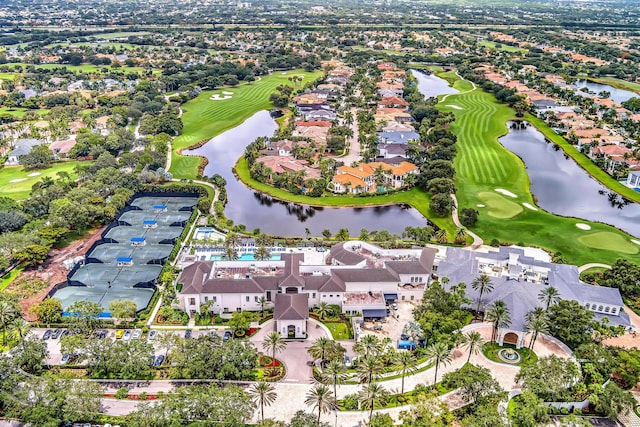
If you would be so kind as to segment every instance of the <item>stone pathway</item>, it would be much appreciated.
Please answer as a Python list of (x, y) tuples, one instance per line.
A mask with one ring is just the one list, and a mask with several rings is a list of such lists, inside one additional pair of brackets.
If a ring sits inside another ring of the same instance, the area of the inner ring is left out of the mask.
[(579, 274), (591, 268), (598, 267), (602, 268), (611, 269), (611, 266), (607, 264), (597, 263), (590, 263), (578, 267)]
[(472, 249), (477, 249), (483, 245), (483, 239), (462, 225), (459, 219), (458, 214), (458, 202), (455, 194), (450, 194), (454, 204), (452, 211), (452, 218), (455, 225), (459, 228), (463, 228), (469, 236), (473, 237)]

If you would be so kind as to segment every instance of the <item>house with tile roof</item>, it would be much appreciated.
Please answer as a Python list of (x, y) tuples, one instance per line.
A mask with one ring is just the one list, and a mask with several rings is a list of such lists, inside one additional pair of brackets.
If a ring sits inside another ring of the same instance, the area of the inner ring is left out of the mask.
[(419, 300), (429, 282), (436, 251), (430, 248), (412, 249), (383, 249), (365, 242), (351, 241), (338, 244), (331, 250), (326, 265), (304, 265), (304, 253), (283, 253), (280, 260), (255, 261), (197, 261), (185, 267), (177, 281), (183, 285), (179, 295), (187, 313), (191, 316), (200, 312), (202, 304), (209, 304), (213, 313), (228, 317), (235, 311), (260, 311), (262, 297), (267, 301), (266, 308), (273, 308), (278, 331), (285, 336), (295, 330), (296, 338), (307, 328), (302, 325), (307, 320), (308, 309), (322, 302), (339, 305), (343, 312), (351, 315), (360, 314), (365, 318), (380, 318), (386, 316), (386, 303), (397, 300)]
[[(437, 265), (437, 277), (450, 279), (442, 285), (447, 290), (460, 283), (467, 283), (466, 294), (471, 302), (468, 308), (475, 308), (480, 301), (480, 309), (483, 313), (499, 300), (504, 301), (509, 310), (511, 321), (510, 326), (498, 330), (498, 344), (510, 343), (519, 348), (525, 345), (527, 313), (537, 307), (545, 308), (539, 297), (541, 291), (550, 286), (557, 289), (561, 299), (576, 301), (594, 313), (594, 318), (600, 322), (606, 317), (611, 325), (630, 326), (629, 315), (623, 311), (624, 304), (618, 289), (586, 284), (580, 281), (578, 267), (570, 265), (550, 263), (549, 255), (541, 256), (526, 248), (501, 246), (497, 251), (484, 252), (472, 251), (460, 248), (446, 247), (444, 257)], [(493, 291), (483, 293), (481, 302), (478, 290), (473, 289), (470, 284), (482, 274), (488, 275), (494, 287)]]
[(345, 165), (338, 167), (330, 185), (335, 192), (340, 193), (348, 192), (352, 194), (357, 194), (367, 192), (373, 192), (378, 190), (377, 177), (378, 171), (382, 171), (382, 185), (386, 188), (402, 188), (405, 184), (405, 180), (411, 175), (419, 174), (419, 168), (411, 163), (405, 161), (397, 165), (391, 165), (383, 162), (365, 163), (361, 163), (354, 167)]

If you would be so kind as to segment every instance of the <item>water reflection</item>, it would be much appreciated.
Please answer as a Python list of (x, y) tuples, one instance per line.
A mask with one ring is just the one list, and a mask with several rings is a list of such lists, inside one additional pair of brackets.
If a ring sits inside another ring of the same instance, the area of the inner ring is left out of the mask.
[(305, 228), (309, 228), (313, 235), (320, 235), (325, 228), (335, 234), (340, 228), (347, 228), (352, 236), (357, 236), (362, 228), (369, 230), (385, 230), (399, 234), (408, 226), (424, 226), (427, 220), (415, 209), (405, 206), (392, 206), (369, 208), (325, 208), (294, 204), (277, 200), (248, 188), (237, 180), (232, 171), (233, 166), (248, 144), (260, 136), (271, 137), (278, 126), (266, 111), (260, 111), (240, 125), (217, 136), (198, 149), (183, 151), (184, 155), (200, 155), (208, 158), (209, 162), (204, 171), (205, 175), (210, 176), (217, 172), (227, 180), (228, 203), (225, 209), (225, 215), (237, 224), (243, 224), (250, 230), (257, 228), (264, 232), (280, 235), (305, 235)]
[(565, 216), (571, 216), (610, 224), (640, 238), (640, 204), (632, 202), (613, 192), (595, 180), (564, 153), (558, 145), (545, 139), (543, 135), (532, 126), (518, 127), (509, 126), (509, 133), (498, 140), (506, 147), (524, 160), (531, 183), (531, 191), (536, 196), (539, 206), (550, 212)]
[(610, 93), (610, 98), (620, 104), (621, 103), (628, 100), (633, 97), (640, 97), (640, 95), (630, 91), (619, 89), (609, 85), (592, 82), (587, 80), (579, 79), (575, 83), (578, 88), (586, 87), (592, 92), (596, 95), (603, 91), (606, 91)]
[(435, 75), (426, 73), (416, 70), (411, 70), (412, 75), (417, 79), (419, 92), (428, 98), (446, 94), (455, 94), (460, 92), (456, 89), (451, 87), (447, 81)]

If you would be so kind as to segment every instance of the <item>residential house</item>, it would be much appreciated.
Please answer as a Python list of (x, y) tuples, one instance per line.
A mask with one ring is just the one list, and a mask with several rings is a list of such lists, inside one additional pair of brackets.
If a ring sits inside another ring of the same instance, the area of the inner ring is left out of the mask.
[(347, 193), (356, 194), (367, 192), (373, 192), (378, 190), (378, 185), (376, 181), (377, 170), (383, 170), (383, 180), (382, 187), (387, 188), (399, 188), (405, 185), (405, 181), (409, 175), (416, 174), (420, 171), (417, 166), (405, 161), (396, 166), (380, 162), (368, 163), (361, 163), (355, 167), (347, 166), (347, 165), (338, 167), (331, 183), (333, 191), (340, 193), (349, 192)]
[(5, 163), (6, 166), (15, 165), (19, 165), (21, 157), (27, 154), (36, 146), (45, 144), (44, 140), (32, 139), (19, 139), (14, 143), (14, 148), (9, 154)]
[(76, 144), (76, 139), (67, 139), (65, 140), (60, 140), (52, 142), (49, 147), (52, 152), (53, 152), (55, 157), (59, 159), (66, 158), (68, 153)]
[(405, 144), (416, 141), (420, 141), (420, 136), (417, 132), (413, 131), (406, 132), (400, 131), (388, 131), (384, 132), (378, 132), (378, 139), (380, 143), (389, 144)]

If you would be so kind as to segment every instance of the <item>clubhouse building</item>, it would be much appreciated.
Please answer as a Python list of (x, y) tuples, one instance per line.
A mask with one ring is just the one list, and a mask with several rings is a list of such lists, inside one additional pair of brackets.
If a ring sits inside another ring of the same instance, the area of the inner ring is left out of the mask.
[(539, 250), (515, 247), (501, 247), (494, 251), (482, 252), (450, 247), (407, 249), (385, 249), (359, 240), (335, 244), (323, 265), (306, 265), (304, 253), (284, 253), (279, 260), (255, 261), (196, 261), (186, 266), (177, 280), (183, 287), (179, 295), (185, 309), (190, 316), (200, 312), (203, 304), (209, 305), (211, 311), (224, 317), (240, 311), (259, 311), (263, 308), (273, 308), (277, 331), (284, 336), (305, 337), (309, 309), (322, 302), (338, 305), (344, 314), (361, 316), (366, 320), (386, 318), (388, 305), (395, 301), (419, 301), (432, 278), (448, 278), (445, 289), (462, 282), (467, 283), (466, 294), (471, 301), (470, 308), (475, 308), (480, 294), (470, 284), (482, 274), (489, 275), (494, 291), (483, 293), (480, 310), (488, 309), (496, 300), (503, 300), (509, 308), (511, 324), (499, 331), (499, 344), (511, 343), (519, 347), (525, 345), (526, 329), (526, 314), (536, 307), (545, 306), (537, 297), (545, 287), (552, 286), (558, 290), (560, 298), (577, 301), (593, 312), (597, 320), (607, 318), (612, 325), (630, 325), (629, 317), (623, 310), (623, 302), (618, 289), (590, 285), (580, 282), (577, 266), (551, 263), (547, 254)]

